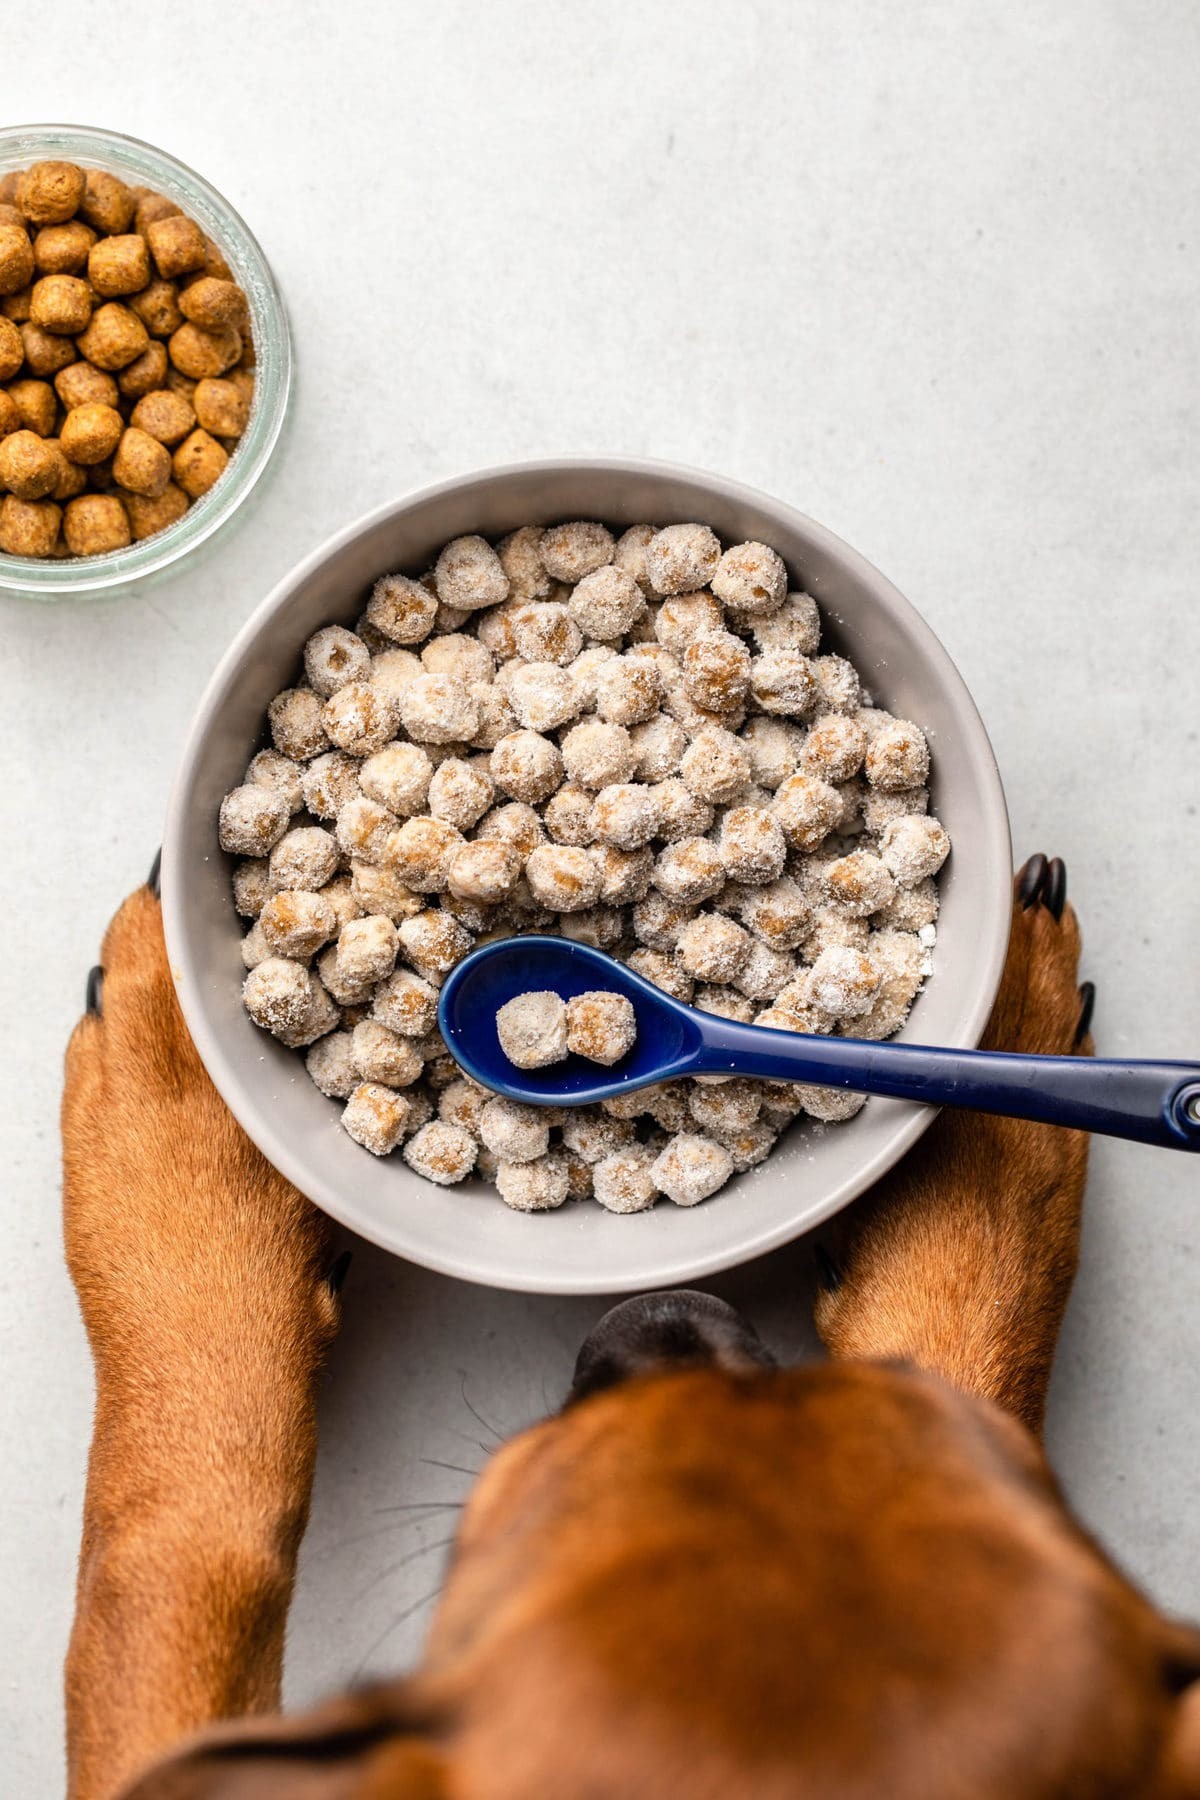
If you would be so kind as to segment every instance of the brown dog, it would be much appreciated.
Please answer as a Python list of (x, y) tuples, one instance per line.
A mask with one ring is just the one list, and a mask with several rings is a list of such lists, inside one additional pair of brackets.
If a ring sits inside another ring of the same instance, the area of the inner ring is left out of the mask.
[[(598, 1800), (608, 1796), (1004, 1800), (1200, 1794), (1200, 1634), (1162, 1619), (1068, 1516), (1036, 1444), (1052, 1356), (1074, 1270), (1087, 1140), (1046, 1127), (947, 1113), (871, 1199), (853, 1210), (817, 1319), (834, 1364), (779, 1372), (736, 1313), (700, 1295), (653, 1296), (613, 1310), (583, 1346), (568, 1407), (494, 1456), (469, 1502), (425, 1659), (418, 1672), (293, 1719), (261, 1717), (212, 1731), (135, 1782), (130, 1800)], [(66, 1698), (72, 1797), (105, 1800), (195, 1727), (277, 1708), (284, 1623), (314, 1465), (313, 1378), (336, 1325), (323, 1221), (254, 1151), (209, 1086), (175, 1007), (154, 896), (144, 890), (126, 902), (105, 940), (102, 1014), (83, 1019), (69, 1047), (64, 1117), (67, 1249), (96, 1360), (98, 1399)], [(1036, 858), (1020, 877), (1009, 960), (987, 1042), (1023, 1051), (1064, 1052), (1082, 1037), (1076, 919), (1062, 904), (1061, 867)]]

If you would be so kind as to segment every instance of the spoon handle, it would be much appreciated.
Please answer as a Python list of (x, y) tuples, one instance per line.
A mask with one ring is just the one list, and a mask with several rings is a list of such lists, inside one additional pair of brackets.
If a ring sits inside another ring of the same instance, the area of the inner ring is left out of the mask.
[(1032, 1120), (1175, 1149), (1200, 1151), (1200, 1063), (1112, 1060), (972, 1051), (790, 1033), (709, 1017), (705, 1018), (703, 1042), (686, 1073), (722, 1073), (790, 1080), (942, 1106), (951, 1106)]

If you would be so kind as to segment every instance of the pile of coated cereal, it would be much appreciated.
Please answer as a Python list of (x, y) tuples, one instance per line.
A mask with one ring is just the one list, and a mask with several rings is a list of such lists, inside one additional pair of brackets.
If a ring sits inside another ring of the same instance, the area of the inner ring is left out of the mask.
[(798, 1113), (826, 1123), (852, 1117), (862, 1097), (806, 1085), (717, 1078), (674, 1082), (580, 1109), (532, 1108), (494, 1096), (464, 1076), (436, 1031), (437, 990), (448, 971), (477, 944), (516, 933), (555, 931), (610, 952), (668, 992), (714, 1014), (780, 1029), (884, 1039), (900, 1028), (930, 966), (938, 904), (934, 879), (950, 849), (945, 829), (927, 813), (929, 752), (921, 728), (875, 707), (850, 662), (821, 650), (818, 609), (770, 547), (751, 542), (726, 547), (701, 523), (633, 527), (617, 538), (601, 523), (520, 528), (494, 547), (478, 536), (451, 541), (425, 576), (382, 576), (354, 630), (329, 625), (305, 645), (303, 677), (269, 706), (270, 740), (220, 807), (220, 845), (236, 857), (234, 903), (251, 925), (243, 943), (245, 1007), (256, 1024), (300, 1050), (320, 1091), (345, 1102), (344, 1129), (376, 1156), (401, 1149), (414, 1171), (443, 1186), (480, 1173), (514, 1209), (534, 1212), (592, 1197), (612, 1212), (644, 1211), (660, 1196), (691, 1206), (764, 1159)]
[(254, 357), (246, 298), (217, 246), (168, 197), (128, 185), (111, 173), (50, 160), (0, 179), (0, 551), (35, 558), (86, 557), (123, 548), (172, 524), (220, 478), (248, 422), (254, 387)]

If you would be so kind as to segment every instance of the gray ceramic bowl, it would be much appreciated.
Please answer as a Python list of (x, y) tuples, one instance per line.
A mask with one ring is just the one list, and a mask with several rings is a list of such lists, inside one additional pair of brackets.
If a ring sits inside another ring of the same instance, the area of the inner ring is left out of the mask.
[(268, 700), (293, 679), (304, 640), (325, 622), (354, 622), (377, 575), (395, 569), (421, 571), (448, 539), (472, 531), (495, 537), (523, 524), (590, 516), (617, 526), (698, 519), (732, 542), (757, 538), (774, 546), (822, 608), (826, 641), (852, 659), (881, 704), (925, 726), (934, 750), (934, 809), (950, 831), (954, 851), (942, 875), (936, 970), (902, 1036), (962, 1048), (977, 1044), (997, 989), (1008, 937), (1011, 863), (1007, 813), (994, 757), (976, 709), (953, 663), (922, 619), (882, 575), (832, 534), (788, 506), (716, 476), (666, 465), (608, 461), (529, 464), (486, 471), (423, 490), (354, 524), (306, 560), (258, 609), (233, 644), (208, 687), (191, 730), (171, 800), (164, 844), (162, 883), (168, 949), (185, 1017), (216, 1087), (264, 1154), (327, 1213), (388, 1250), (443, 1273), (503, 1288), (566, 1294), (629, 1291), (679, 1283), (734, 1265), (797, 1237), (867, 1189), (914, 1143), (933, 1118), (932, 1110), (877, 1098), (843, 1126), (796, 1125), (767, 1161), (690, 1211), (663, 1202), (648, 1213), (616, 1217), (589, 1203), (531, 1216), (514, 1213), (481, 1181), (443, 1190), (417, 1178), (397, 1156), (376, 1161), (340, 1131), (338, 1106), (314, 1089), (299, 1057), (254, 1028), (241, 1007), (240, 925), (230, 895), (229, 861), (217, 848), (216, 821), (221, 796), (238, 781), (260, 738)]

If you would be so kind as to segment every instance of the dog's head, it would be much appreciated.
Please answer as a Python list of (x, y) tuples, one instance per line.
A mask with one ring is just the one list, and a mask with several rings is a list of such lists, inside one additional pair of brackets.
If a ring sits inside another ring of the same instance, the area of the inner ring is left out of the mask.
[(567, 1407), (503, 1448), (486, 1467), (467, 1508), (425, 1658), (419, 1672), (294, 1719), (250, 1723), (210, 1737), (141, 1780), (129, 1800), (585, 1800), (614, 1795), (909, 1797), (1181, 1799), (1200, 1785), (1199, 1635), (1163, 1620), (1069, 1517), (1033, 1439), (1007, 1416), (921, 1375), (865, 1364), (777, 1371), (740, 1317), (707, 1296), (674, 1294), (628, 1302), (607, 1315), (583, 1347)]

